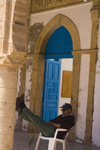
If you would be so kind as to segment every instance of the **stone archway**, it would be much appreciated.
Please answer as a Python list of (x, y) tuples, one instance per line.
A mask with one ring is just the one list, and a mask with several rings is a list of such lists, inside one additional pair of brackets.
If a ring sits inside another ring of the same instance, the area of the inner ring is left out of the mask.
[(73, 50), (80, 50), (80, 41), (79, 34), (77, 28), (73, 22), (67, 17), (59, 14), (60, 15), (57, 15), (48, 22), (50, 23), (47, 23), (47, 24), (43, 29), (40, 34), (38, 38), (35, 46), (34, 53), (43, 53), (45, 52), (45, 48), (50, 37), (55, 30), (61, 26), (64, 26), (69, 32), (72, 38), (73, 44)]

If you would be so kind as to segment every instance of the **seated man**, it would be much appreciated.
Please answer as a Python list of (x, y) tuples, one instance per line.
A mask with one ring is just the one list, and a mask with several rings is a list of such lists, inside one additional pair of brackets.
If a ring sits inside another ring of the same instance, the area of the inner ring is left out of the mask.
[[(42, 134), (43, 135), (47, 137), (53, 137), (55, 132), (57, 128), (63, 128), (68, 130), (69, 131), (71, 127), (73, 127), (75, 125), (74, 121), (74, 117), (71, 113), (72, 109), (72, 106), (70, 104), (66, 103), (62, 106), (60, 107), (62, 112), (62, 114), (55, 118), (56, 119), (51, 120), (48, 122), (46, 122), (43, 120), (38, 116), (32, 113), (26, 106), (24, 102), (24, 94), (19, 97), (21, 98), (17, 97), (16, 104), (16, 111), (20, 114), (18, 115), (27, 121), (31, 122)], [(59, 132), (57, 136), (57, 137), (61, 139), (65, 137), (66, 133), (67, 132)]]

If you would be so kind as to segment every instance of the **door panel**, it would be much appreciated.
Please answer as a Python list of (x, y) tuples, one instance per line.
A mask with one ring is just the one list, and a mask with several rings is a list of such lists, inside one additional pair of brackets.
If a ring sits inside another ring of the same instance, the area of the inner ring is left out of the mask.
[(60, 73), (61, 63), (57, 61), (55, 61), (47, 60), (46, 64), (46, 68), (45, 79), (44, 89), (43, 104), (44, 104), (43, 109), (43, 116), (42, 118), (46, 121), (48, 121), (55, 118), (56, 116), (57, 118), (58, 110), (59, 92), (59, 87), (60, 77)]

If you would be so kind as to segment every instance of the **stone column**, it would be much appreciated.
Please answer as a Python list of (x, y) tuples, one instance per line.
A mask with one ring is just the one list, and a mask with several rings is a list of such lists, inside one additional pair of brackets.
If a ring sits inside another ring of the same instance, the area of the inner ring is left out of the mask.
[(89, 78), (88, 93), (87, 108), (86, 123), (85, 138), (84, 143), (87, 145), (91, 145), (92, 130), (93, 116), (94, 98), (94, 92), (95, 80), (95, 76), (96, 62), (96, 58), (97, 52), (96, 50), (91, 53), (90, 54), (90, 63)]
[(90, 63), (89, 78), (88, 93), (87, 111), (86, 122), (86, 127), (85, 138), (84, 143), (87, 145), (91, 145), (92, 130), (93, 114), (94, 98), (94, 91), (95, 75), (96, 64), (97, 58), (97, 44), (98, 34), (99, 18), (99, 4), (98, 6), (99, 0), (96, 0), (95, 2), (94, 0), (93, 7), (90, 12), (91, 12), (92, 27), (91, 36), (91, 49), (94, 51), (91, 51), (90, 56)]
[(0, 56), (0, 150), (12, 150), (13, 142), (14, 131), (15, 115), (15, 107), (17, 92), (18, 73), (18, 68), (23, 66), (23, 65), (26, 61), (26, 56), (25, 58), (26, 53), (22, 52), (15, 52), (17, 53), (12, 53), (9, 55), (4, 55)]
[[(73, 110), (73, 114), (75, 118), (75, 122), (77, 119), (77, 114), (78, 104), (78, 100), (79, 86), (79, 82), (80, 68), (80, 53), (79, 52), (81, 51), (77, 52), (79, 51), (73, 51), (73, 65), (72, 80), (71, 95), (71, 103)], [(76, 127), (74, 126), (69, 133), (68, 140), (74, 142), (76, 137)]]
[[(32, 56), (31, 54), (31, 58), (33, 55), (33, 63), (32, 78), (31, 88), (30, 101), (30, 110), (37, 115), (40, 116), (41, 112), (42, 95), (43, 84), (43, 80), (44, 66), (44, 55), (38, 54), (33, 54)], [(29, 132), (33, 132), (35, 128), (34, 127), (33, 125), (29, 123), (28, 130)]]
[(93, 49), (97, 48), (97, 44), (98, 34), (99, 20), (99, 7), (93, 7), (90, 12), (91, 12), (92, 28), (91, 35), (91, 49)]
[(18, 70), (18, 67), (10, 66), (0, 66), (0, 149), (3, 150), (10, 150), (12, 149), (13, 141), (14, 130), (15, 114), (15, 105), (16, 101), (17, 87)]

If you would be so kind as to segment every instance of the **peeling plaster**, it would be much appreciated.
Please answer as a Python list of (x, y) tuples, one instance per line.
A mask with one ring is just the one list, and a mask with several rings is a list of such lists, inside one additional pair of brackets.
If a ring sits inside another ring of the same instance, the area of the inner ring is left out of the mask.
[[(32, 76), (33, 62), (33, 57), (29, 57), (28, 59), (27, 57), (26, 71), (26, 77), (25, 90), (25, 103), (28, 108), (29, 108), (30, 104), (30, 100), (31, 88)], [(22, 125), (22, 129), (23, 131), (27, 131), (28, 127), (28, 122), (24, 120), (23, 119)]]
[(30, 58), (27, 58), (26, 71), (26, 79), (25, 92), (25, 101), (29, 101), (30, 103), (30, 93), (31, 89), (32, 75), (33, 62), (33, 58), (32, 57), (28, 57)]
[(29, 34), (29, 42), (28, 49), (28, 53), (34, 53), (34, 51), (35, 45), (39, 35), (42, 30), (44, 26), (44, 25), (40, 23), (36, 23), (30, 27)]

